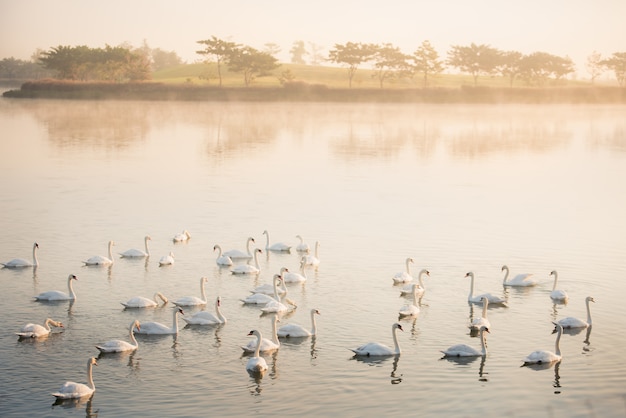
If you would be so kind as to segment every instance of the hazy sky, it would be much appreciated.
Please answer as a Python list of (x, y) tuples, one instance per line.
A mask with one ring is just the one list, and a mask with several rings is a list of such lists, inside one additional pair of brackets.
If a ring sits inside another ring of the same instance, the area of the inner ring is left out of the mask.
[(289, 62), (289, 50), (295, 40), (303, 40), (324, 47), (324, 56), (337, 43), (354, 42), (391, 43), (410, 54), (425, 40), (429, 40), (444, 59), (451, 45), (487, 44), (502, 50), (515, 50), (526, 54), (538, 51), (572, 58), (582, 76), (587, 76), (584, 66), (587, 57), (595, 50), (605, 56), (626, 50), (626, 0), (530, 0), (518, 1), (494, 0), (390, 0), (376, 1), (350, 0), (225, 0), (189, 0), (175, 1), (153, 0), (0, 0), (0, 58), (12, 57), (27, 60), (37, 48), (47, 49), (60, 45), (102, 47), (106, 44), (114, 46), (126, 42), (139, 47), (145, 39), (150, 47), (176, 51), (185, 61), (192, 62), (199, 58), (197, 41), (215, 36), (260, 49), (267, 43), (277, 43), (282, 49), (279, 60)]

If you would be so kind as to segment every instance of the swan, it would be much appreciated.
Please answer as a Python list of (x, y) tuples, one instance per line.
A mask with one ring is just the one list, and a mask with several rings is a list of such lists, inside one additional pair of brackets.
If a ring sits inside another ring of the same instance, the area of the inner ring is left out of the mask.
[(489, 301), (487, 297), (482, 297), (482, 305), (483, 303), (482, 316), (479, 318), (475, 318), (470, 325), (469, 328), (474, 331), (478, 331), (482, 327), (491, 328), (490, 322), (487, 317), (487, 312)]
[(190, 233), (186, 230), (184, 230), (180, 233), (176, 234), (173, 238), (173, 242), (184, 242), (190, 239), (191, 237)]
[(270, 244), (269, 232), (266, 230), (264, 230), (263, 233), (266, 237), (266, 251), (281, 252), (290, 252), (291, 246), (281, 242), (275, 243), (271, 245)]
[[(269, 284), (268, 283), (258, 286), (249, 292), (255, 294), (260, 293), (272, 297), (275, 295), (274, 287), (274, 283)], [(281, 298), (286, 295), (287, 289), (283, 280), (279, 280), (281, 287), (276, 289), (276, 292)], [(264, 303), (268, 303), (269, 299), (264, 301)], [(279, 277), (281, 275), (276, 275)]]
[(420, 310), (418, 306), (418, 290), (419, 284), (412, 284), (413, 292), (413, 299), (412, 304), (408, 304), (402, 307), (399, 311), (399, 317), (415, 316), (419, 314)]
[(148, 242), (152, 238), (148, 235), (146, 235), (144, 239), (145, 251), (144, 251), (137, 249), (131, 249), (127, 250), (122, 253), (119, 253), (121, 257), (126, 258), (143, 258), (148, 257), (150, 256), (150, 252), (148, 246)]
[(179, 299), (173, 302), (176, 306), (190, 306), (207, 305), (207, 300), (204, 285), (208, 282), (208, 278), (202, 277), (200, 280), (200, 287), (202, 299), (194, 296), (187, 296)]
[(304, 268), (305, 262), (305, 257), (302, 257), (300, 264), (300, 270), (299, 268), (300, 273), (289, 272), (288, 268), (284, 268), (283, 267), (284, 271), (281, 270), (281, 274), (284, 283), (304, 283), (307, 279), (306, 273)]
[(179, 327), (178, 326), (178, 319), (177, 314), (185, 315), (181, 308), (174, 308), (173, 311), (173, 323), (172, 327), (168, 327), (162, 323), (156, 322), (145, 322), (141, 324), (141, 329), (137, 329), (137, 334), (148, 335), (153, 335), (178, 334)]
[(136, 327), (139, 331), (141, 327), (139, 320), (134, 320), (129, 327), (129, 336), (132, 343), (127, 342), (122, 340), (111, 340), (99, 345), (96, 345), (96, 348), (102, 353), (112, 353), (128, 351), (136, 350), (138, 348), (138, 344), (134, 336), (134, 330)]
[(310, 254), (304, 256), (305, 258), (305, 266), (310, 266), (315, 267), (319, 266), (320, 262), (320, 260), (318, 254), (320, 243), (319, 241), (316, 241), (314, 255), (310, 255)]
[(248, 237), (247, 241), (246, 242), (246, 252), (245, 252), (235, 249), (224, 252), (224, 255), (229, 257), (234, 260), (237, 259), (250, 259), (254, 256), (253, 255), (250, 249), (250, 243), (255, 243), (255, 241), (253, 237)]
[(470, 291), (468, 297), (468, 302), (475, 303), (479, 304), (482, 303), (482, 298), (485, 297), (487, 298), (490, 304), (499, 304), (501, 305), (506, 303), (506, 300), (490, 294), (491, 293), (480, 294), (482, 295), (473, 296), (474, 288), (474, 272), (468, 272), (465, 277), (470, 277), (471, 279)]
[(414, 262), (413, 258), (409, 257), (405, 260), (406, 267), (406, 271), (404, 272), (399, 272), (395, 274), (392, 278), (395, 284), (403, 283), (407, 283), (413, 280), (413, 278), (410, 273), (410, 263), (414, 263)]
[(486, 337), (485, 332), (490, 333), (489, 329), (485, 326), (481, 326), (480, 329), (481, 349), (480, 351), (475, 348), (465, 344), (460, 344), (454, 345), (446, 349), (441, 351), (444, 355), (444, 357), (468, 357), (485, 356), (487, 355), (486, 342)]
[(300, 325), (296, 324), (287, 324), (280, 327), (277, 331), (278, 337), (292, 338), (296, 338), (314, 336), (317, 334), (317, 327), (316, 322), (315, 315), (321, 315), (320, 311), (314, 308), (310, 310), (311, 322), (311, 329), (310, 331)]
[(260, 271), (260, 266), (258, 260), (258, 254), (262, 253), (262, 250), (258, 248), (254, 250), (254, 259), (255, 265), (253, 266), (249, 264), (242, 264), (235, 266), (231, 269), (231, 273), (240, 275), (247, 274), (259, 274), (261, 270)]
[(260, 356), (260, 350), (262, 335), (258, 330), (253, 330), (248, 333), (248, 337), (253, 335), (257, 337), (256, 346), (254, 356), (249, 359), (247, 363), (246, 368), (249, 372), (259, 373), (263, 373), (268, 370), (267, 364), (264, 358)]
[(95, 392), (95, 387), (92, 375), (92, 366), (94, 365), (98, 366), (96, 358), (90, 358), (87, 363), (87, 377), (88, 385), (69, 381), (62, 385), (58, 392), (53, 393), (51, 394), (60, 400), (67, 399), (76, 399), (91, 395)]
[[(425, 288), (423, 280), (423, 276), (425, 275), (430, 277), (430, 272), (426, 269), (422, 269), (418, 275), (418, 280), (419, 284), (417, 290), (418, 298), (421, 298), (425, 292)], [(413, 291), (412, 284), (404, 286), (401, 290), (401, 296), (412, 295)]]
[(54, 290), (41, 293), (33, 298), (37, 301), (55, 301), (76, 300), (76, 295), (74, 292), (72, 285), (72, 280), (78, 280), (74, 274), (70, 274), (67, 279), (68, 285), (69, 294), (64, 292)]
[(299, 240), (299, 242), (296, 247), (296, 251), (297, 251), (301, 253), (308, 253), (310, 252), (310, 248), (308, 244), (304, 242), (302, 237), (300, 235), (296, 235), (296, 239), (297, 237)]
[(571, 317), (567, 317), (560, 320), (558, 322), (564, 329), (579, 328), (586, 328), (592, 325), (589, 302), (595, 302), (594, 297), (589, 296), (585, 299), (587, 314), (587, 320), (586, 322), (577, 318)]
[(38, 243), (34, 242), (32, 252), (33, 261), (31, 262), (24, 259), (18, 258), (13, 259), (5, 263), (0, 263), (3, 267), (8, 268), (34, 267), (39, 265), (36, 252), (39, 247)]
[(252, 340), (246, 345), (241, 347), (245, 353), (255, 352), (259, 346), (259, 340), (260, 344), (259, 352), (269, 353), (278, 350), (280, 347), (280, 343), (278, 339), (277, 332), (277, 325), (278, 319), (277, 315), (273, 315), (272, 322), (272, 339), (262, 338), (256, 341)]
[(158, 265), (159, 263), (159, 266), (169, 265), (173, 265), (175, 262), (174, 256), (173, 252), (170, 252), (169, 255), (163, 256), (160, 259)]
[(29, 323), (23, 326), (20, 330), (21, 331), (15, 334), (21, 338), (37, 338), (47, 336), (51, 333), (51, 326), (63, 328), (64, 326), (61, 322), (55, 321), (49, 318), (44, 321), (44, 326), (37, 324)]
[(220, 310), (221, 304), (221, 298), (218, 296), (216, 299), (215, 307), (216, 315), (206, 311), (201, 311), (194, 314), (191, 318), (187, 318), (183, 317), (183, 320), (189, 324), (194, 325), (209, 325), (224, 324), (228, 321), (223, 315)]
[[(264, 313), (284, 313), (290, 310), (288, 306), (282, 303), (280, 297), (279, 299), (277, 285), (275, 289), (274, 297), (265, 304), (260, 310)], [(287, 298), (286, 297), (286, 287), (285, 292), (283, 296), (285, 297), (285, 301), (294, 307), (297, 307), (295, 303)], [(274, 277), (278, 276), (278, 280), (282, 281), (282, 277), (279, 275), (275, 275)]]
[(108, 242), (108, 257), (98, 255), (90, 257), (89, 259), (83, 262), (86, 266), (103, 265), (109, 265), (113, 264), (112, 247), (116, 244), (112, 240)]
[(538, 285), (536, 281), (532, 279), (533, 273), (524, 273), (518, 274), (513, 278), (509, 281), (507, 281), (509, 274), (509, 268), (507, 265), (503, 265), (500, 271), (506, 271), (505, 275), (503, 279), (503, 286), (526, 287)]
[(154, 307), (158, 306), (157, 296), (163, 301), (164, 305), (168, 303), (168, 299), (161, 293), (157, 292), (152, 299), (140, 296), (137, 296), (130, 299), (125, 303), (120, 303), (126, 308), (143, 308)]
[[(278, 282), (281, 281), (281, 277), (278, 273), (273, 276), (272, 288), (273, 290), (273, 297), (265, 293), (254, 293), (241, 300), (245, 304), (266, 304), (269, 302), (279, 300)], [(286, 293), (286, 289), (282, 293)]]
[(563, 331), (563, 327), (559, 324), (555, 322), (552, 323), (556, 326), (555, 330), (557, 334), (555, 345), (555, 353), (547, 350), (538, 350), (531, 353), (523, 360), (524, 362), (523, 366), (534, 364), (549, 364), (553, 362), (560, 361), (562, 358), (559, 342)]
[(385, 345), (380, 343), (375, 342), (371, 342), (354, 349), (350, 349), (355, 353), (356, 356), (384, 356), (399, 355), (401, 351), (397, 338), (397, 329), (403, 331), (402, 326), (398, 323), (394, 323), (392, 326), (392, 333), (394, 345), (394, 350)]
[(569, 297), (567, 293), (563, 290), (556, 289), (558, 277), (558, 274), (556, 270), (553, 270), (550, 274), (551, 276), (554, 275), (554, 281), (553, 288), (550, 294), (551, 299), (555, 300), (553, 301), (563, 302), (563, 303), (567, 302)]
[(229, 266), (233, 265), (233, 262), (230, 256), (223, 255), (221, 246), (216, 244), (215, 246), (214, 244), (213, 250), (219, 250), (218, 256), (216, 260), (216, 263), (221, 266)]

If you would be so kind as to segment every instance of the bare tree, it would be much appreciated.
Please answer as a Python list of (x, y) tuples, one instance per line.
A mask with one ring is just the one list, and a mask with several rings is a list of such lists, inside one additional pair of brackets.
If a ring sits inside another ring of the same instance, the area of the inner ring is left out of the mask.
[(594, 50), (593, 53), (587, 57), (586, 66), (587, 71), (590, 75), (591, 83), (594, 84), (596, 78), (600, 76), (604, 71), (604, 67), (602, 63), (602, 58), (600, 53)]

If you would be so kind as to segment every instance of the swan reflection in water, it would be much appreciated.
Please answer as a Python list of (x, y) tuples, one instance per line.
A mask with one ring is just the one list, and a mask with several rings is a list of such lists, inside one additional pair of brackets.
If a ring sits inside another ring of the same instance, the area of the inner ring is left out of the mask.
[(594, 348), (590, 347), (590, 336), (592, 329), (592, 325), (589, 325), (587, 328), (586, 337), (584, 341), (583, 340), (584, 345), (583, 348), (583, 352), (589, 352), (594, 350), (592, 349)]
[(391, 384), (400, 384), (402, 381), (402, 373), (397, 373), (397, 369), (399, 360), (400, 359), (400, 355), (395, 355), (397, 356), (394, 356), (393, 366), (392, 370), (390, 374), (391, 380)]
[(93, 410), (93, 400), (95, 393), (88, 397), (69, 399), (63, 399), (57, 398), (53, 404), (51, 405), (53, 409), (59, 407), (66, 409), (74, 409), (81, 408), (85, 405), (85, 414), (87, 418), (94, 418), (98, 416), (99, 410)]

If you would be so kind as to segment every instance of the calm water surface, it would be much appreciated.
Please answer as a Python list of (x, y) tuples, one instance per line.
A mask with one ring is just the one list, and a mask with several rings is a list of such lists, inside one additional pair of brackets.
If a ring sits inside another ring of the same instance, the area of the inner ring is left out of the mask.
[[(177, 103), (0, 100), (0, 261), (31, 257), (32, 242), (40, 243), (38, 269), (0, 270), (3, 292), (0, 301), (0, 416), (147, 416), (337, 415), (346, 416), (624, 416), (626, 409), (626, 367), (623, 361), (626, 276), (626, 107), (597, 106), (451, 106), (413, 105)], [(299, 306), (278, 325), (294, 322), (309, 326), (309, 309), (319, 308), (317, 338), (284, 343), (276, 354), (265, 356), (270, 369), (261, 379), (249, 376), (241, 349), (251, 328), (270, 336), (270, 318), (240, 302), (254, 286), (268, 282), (284, 266), (297, 272), (299, 255), (265, 253), (265, 229), (272, 240), (296, 244), (298, 233), (312, 246), (319, 240), (319, 270), (309, 269), (305, 285), (289, 285), (289, 297)], [(160, 291), (172, 300), (188, 295), (200, 295), (198, 281), (207, 276), (208, 311), (219, 294), (228, 323), (218, 327), (183, 327), (177, 337), (141, 337), (136, 353), (101, 356), (94, 370), (95, 396), (84, 403), (54, 405), (52, 394), (67, 380), (86, 382), (86, 359), (99, 355), (94, 344), (128, 337), (127, 325), (134, 319), (171, 323), (172, 306), (140, 311), (123, 310), (119, 302)], [(354, 360), (349, 349), (373, 340), (392, 345), (391, 325), (398, 320), (398, 311), (407, 301), (392, 282), (392, 274), (405, 269), (405, 258), (413, 256), (412, 275), (427, 267), (430, 273), (418, 318), (400, 321), (405, 331), (397, 333), (403, 355), (375, 361)], [(480, 347), (466, 326), (482, 309), (467, 304), (469, 270), (476, 273), (476, 290), (508, 297), (508, 307), (489, 309), (488, 356), (464, 362), (441, 360), (440, 350), (458, 342)], [(540, 370), (520, 366), (524, 357), (535, 349), (554, 349), (553, 321), (567, 316), (586, 317), (584, 298), (594, 296), (592, 331), (562, 336), (563, 362)], [(259, 276), (236, 277), (216, 265), (213, 245), (243, 249), (249, 235), (263, 251)], [(143, 247), (143, 236), (151, 235), (149, 260), (116, 259), (112, 268), (83, 267), (81, 261), (95, 254), (106, 255), (108, 240), (115, 240), (114, 252)], [(18, 341), (15, 332), (27, 322), (41, 323), (47, 316), (65, 323), (65, 331), (37, 341)], [(77, 274), (76, 303), (33, 303), (32, 296), (46, 290), (65, 290), (69, 273)], [(540, 285), (526, 290), (502, 289), (501, 265), (508, 264), (512, 273), (533, 272)], [(550, 299), (552, 269), (559, 271), (559, 286), (571, 295), (568, 305), (554, 305)], [(187, 244), (174, 244), (171, 237), (186, 228), (193, 236)], [(158, 259), (172, 250), (177, 264), (159, 269)]]

